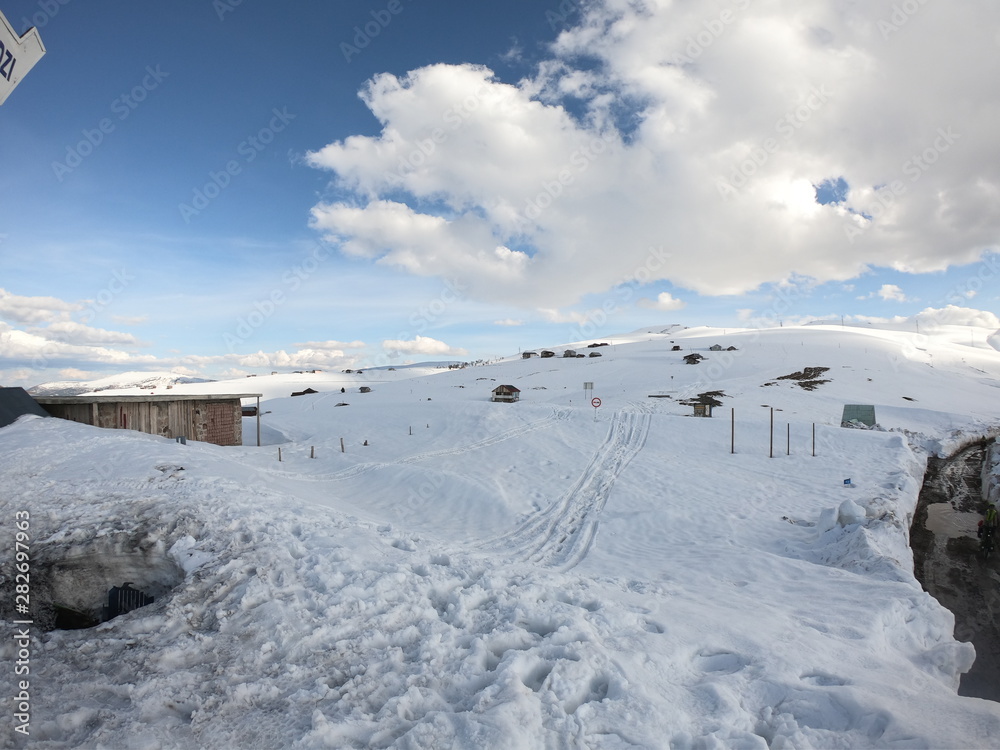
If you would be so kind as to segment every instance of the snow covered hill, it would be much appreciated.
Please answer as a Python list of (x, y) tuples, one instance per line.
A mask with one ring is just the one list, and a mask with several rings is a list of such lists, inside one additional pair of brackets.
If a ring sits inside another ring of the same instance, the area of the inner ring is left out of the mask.
[(159, 389), (172, 388), (179, 384), (205, 384), (213, 381), (163, 372), (138, 372), (132, 371), (90, 381), (55, 381), (34, 386), (29, 392), (36, 397), (54, 397), (71, 396), (89, 393), (98, 393), (120, 391), (150, 392)]
[[(943, 452), (1000, 427), (1000, 356), (989, 328), (890, 330), (866, 327), (806, 326), (755, 331), (663, 327), (556, 347), (553, 359), (517, 357), (482, 367), (311, 379), (316, 394), (290, 398), (291, 376), (262, 376), (265, 447), (224, 448), (30, 417), (0, 431), (0, 491), (5, 529), (21, 510), (30, 513), (32, 594), (30, 743), (38, 747), (649, 748), (946, 748), (995, 746), (1000, 733), (1000, 705), (956, 696), (957, 678), (972, 664), (974, 649), (953, 639), (953, 618), (914, 580), (907, 534), (928, 451)], [(96, 618), (106, 590), (127, 580), (157, 596), (154, 603), (91, 628), (45, 630), (59, 607)], [(844, 404), (874, 404), (880, 430), (840, 428)], [(3, 551), (1, 612), (13, 621), (13, 544)], [(517, 404), (490, 403), (490, 391), (501, 383), (521, 389)], [(9, 638), (0, 645), (0, 668), (12, 675), (19, 648)], [(701, 393), (721, 403), (710, 420), (690, 416)], [(242, 380), (208, 384), (214, 389), (248, 392)], [(26, 746), (25, 738), (10, 731), (2, 746)], [(563, 358), (565, 348), (601, 357)]]

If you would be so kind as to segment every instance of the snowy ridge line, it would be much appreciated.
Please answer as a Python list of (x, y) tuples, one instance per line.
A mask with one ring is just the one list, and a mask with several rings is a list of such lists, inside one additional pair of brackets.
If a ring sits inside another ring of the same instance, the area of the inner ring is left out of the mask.
[(426, 460), (459, 455), (491, 446), (543, 428), (568, 418), (569, 409), (555, 409), (551, 415), (531, 423), (510, 429), (475, 442), (471, 442), (455, 448), (424, 452), (389, 462), (374, 462), (362, 463), (333, 473), (307, 475), (291, 470), (284, 473), (294, 476), (296, 480), (309, 481), (340, 481), (349, 479), (390, 466), (406, 465), (422, 462)]
[(487, 545), (489, 549), (520, 559), (564, 572), (570, 570), (585, 559), (597, 535), (599, 522), (596, 516), (604, 507), (616, 479), (645, 445), (652, 415), (616, 411), (607, 437), (577, 481), (560, 499), (526, 519), (517, 529)]

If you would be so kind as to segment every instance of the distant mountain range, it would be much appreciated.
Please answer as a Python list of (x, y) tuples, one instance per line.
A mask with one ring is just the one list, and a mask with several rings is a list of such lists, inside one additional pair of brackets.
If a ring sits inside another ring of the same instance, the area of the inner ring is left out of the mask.
[(208, 379), (183, 376), (167, 372), (140, 372), (132, 371), (90, 381), (55, 381), (34, 386), (29, 391), (30, 395), (48, 397), (73, 396), (110, 390), (133, 389), (151, 390), (164, 389), (179, 384), (214, 382)]

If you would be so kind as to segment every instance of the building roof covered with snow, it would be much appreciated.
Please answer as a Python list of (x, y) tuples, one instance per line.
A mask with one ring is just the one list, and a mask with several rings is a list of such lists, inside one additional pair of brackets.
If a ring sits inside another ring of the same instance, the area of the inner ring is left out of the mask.
[(46, 412), (23, 388), (15, 387), (0, 388), (0, 427), (4, 427), (14, 422), (23, 415), (30, 414), (38, 416), (49, 416)]

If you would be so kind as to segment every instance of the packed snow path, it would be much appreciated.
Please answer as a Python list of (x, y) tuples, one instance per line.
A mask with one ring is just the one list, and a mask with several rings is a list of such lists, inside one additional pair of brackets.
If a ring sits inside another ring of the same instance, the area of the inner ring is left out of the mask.
[(530, 516), (511, 533), (501, 537), (490, 547), (515, 558), (563, 571), (571, 570), (585, 558), (597, 535), (600, 512), (606, 503), (616, 479), (645, 445), (650, 425), (651, 415), (629, 412), (615, 412), (607, 437), (577, 481), (555, 502), (548, 507)]

